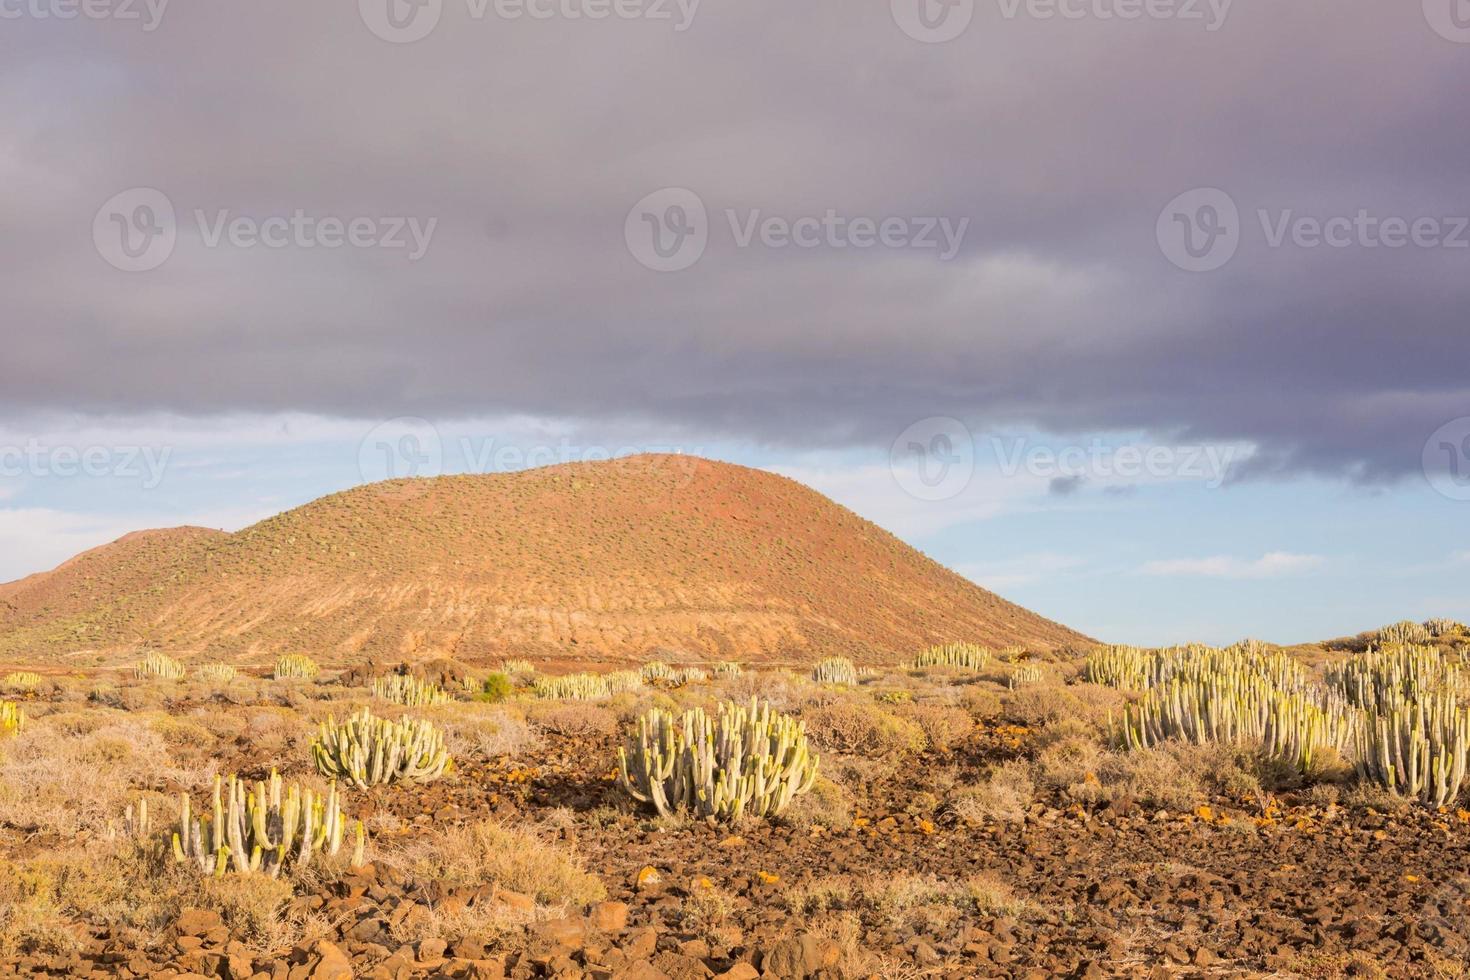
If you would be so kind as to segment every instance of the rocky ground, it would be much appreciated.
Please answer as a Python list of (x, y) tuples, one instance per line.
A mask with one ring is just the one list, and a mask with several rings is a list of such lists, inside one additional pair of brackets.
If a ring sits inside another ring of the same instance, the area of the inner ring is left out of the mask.
[[(1458, 976), (1470, 959), (1470, 811), (1340, 804), (1303, 791), (1212, 796), (1195, 806), (1173, 810), (1119, 796), (1102, 803), (1043, 788), (1014, 815), (991, 819), (952, 805), (956, 787), (984, 780), (997, 764), (1036, 756), (1041, 729), (994, 718), (984, 720), (945, 751), (929, 749), (863, 771), (867, 777), (842, 820), (793, 819), (728, 828), (661, 820), (633, 806), (613, 782), (616, 732), (543, 733), (533, 752), (466, 759), (453, 776), (427, 787), (375, 789), (354, 804), (375, 837), (369, 865), (294, 881), (281, 916), (309, 925), (277, 949), (238, 934), (228, 910), (185, 904), (151, 933), (119, 926), (113, 914), (77, 915), (73, 949), (18, 949), (4, 975), (312, 980), (415, 977), (728, 978), (1163, 976)], [(600, 879), (606, 898), (569, 908), (489, 881), (462, 888), (422, 875), (391, 854), (489, 818), (507, 826), (529, 826)], [(61, 842), (11, 822), (0, 836), (0, 852), (19, 860)]]

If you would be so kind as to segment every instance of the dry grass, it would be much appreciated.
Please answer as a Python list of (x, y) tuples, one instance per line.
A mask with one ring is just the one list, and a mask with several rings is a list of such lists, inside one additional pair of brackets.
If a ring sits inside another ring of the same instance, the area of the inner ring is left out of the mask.
[(381, 851), (382, 860), (421, 881), (436, 881), (448, 888), (464, 888), (493, 885), (529, 896), (542, 905), (578, 907), (604, 899), (607, 891), (599, 879), (585, 871), (581, 862), (573, 853), (530, 832), (487, 820), (451, 829), (436, 837), (421, 839), (398, 849)]
[(1001, 822), (1020, 823), (1024, 821), (1027, 807), (1032, 804), (1035, 788), (1028, 764), (1020, 759), (997, 766), (984, 782), (960, 789), (951, 805), (956, 815), (966, 822), (977, 824), (989, 820)]
[(882, 927), (901, 930), (923, 924), (947, 923), (966, 915), (994, 915), (1017, 916), (1031, 914), (1036, 908), (1023, 898), (1018, 898), (1007, 885), (990, 875), (977, 875), (958, 880), (912, 873), (876, 874), (864, 877), (834, 876), (819, 878), (788, 889), (781, 898), (788, 910), (797, 915), (813, 916), (832, 911), (851, 911), (859, 913), (867, 921)]

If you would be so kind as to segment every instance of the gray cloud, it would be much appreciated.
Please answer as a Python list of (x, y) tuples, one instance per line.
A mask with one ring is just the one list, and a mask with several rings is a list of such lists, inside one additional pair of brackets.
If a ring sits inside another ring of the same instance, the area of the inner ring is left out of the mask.
[[(1450, 216), (1470, 211), (1470, 132), (1461, 124), (1470, 50), (1433, 34), (1416, 4), (1237, 3), (1218, 32), (1191, 23), (1011, 21), (983, 2), (968, 33), (944, 45), (917, 44), (897, 29), (885, 4), (703, 4), (687, 32), (659, 22), (472, 21), (462, 0), (446, 0), (440, 28), (418, 44), (389, 45), (364, 28), (354, 4), (171, 5), (156, 32), (117, 22), (8, 21), (0, 45), (0, 175), (11, 194), (0, 237), (7, 301), (0, 411), (313, 411), (370, 418), (507, 411), (649, 420), (790, 445), (886, 443), (915, 419), (936, 415), (1065, 431), (1136, 428), (1188, 439), (1255, 440), (1261, 447), (1246, 476), (1315, 471), (1375, 482), (1416, 469), (1427, 434), (1470, 409), (1469, 249), (1269, 247), (1255, 210), (1313, 215)], [(385, 249), (206, 249), (191, 218), (195, 208), (263, 218), (300, 209), (314, 216), (435, 217), (440, 223), (422, 262)], [(724, 209), (778, 215), (969, 218), (962, 249), (951, 262), (923, 250), (738, 247)], [(115, 193), (139, 185), (164, 190), (181, 216), (178, 247), (159, 270), (129, 274), (110, 267), (92, 246), (92, 216)], [(669, 185), (695, 190), (711, 213), (710, 247), (689, 270), (658, 274), (640, 266), (623, 242), (624, 216), (643, 195)], [(1176, 194), (1202, 185), (1226, 189), (1242, 211), (1241, 247), (1224, 269), (1190, 274), (1169, 263), (1154, 237), (1158, 212)]]

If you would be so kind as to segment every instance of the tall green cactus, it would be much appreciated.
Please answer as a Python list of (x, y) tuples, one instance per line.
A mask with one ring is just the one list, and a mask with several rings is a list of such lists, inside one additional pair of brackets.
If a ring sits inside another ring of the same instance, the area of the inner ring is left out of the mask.
[[(308, 866), (314, 854), (336, 855), (341, 849), (346, 827), (334, 781), (324, 797), (293, 783), (284, 792), (281, 777), (273, 770), (268, 780), (257, 782), (253, 790), (234, 775), (215, 779), (212, 814), (193, 818), (188, 793), (182, 793), (179, 829), (172, 835), (172, 851), (176, 863), (196, 866), (202, 873), (220, 876), (231, 870), (241, 874), (263, 873), (276, 878), (289, 862), (294, 871)], [(353, 865), (363, 864), (365, 843), (361, 820), (355, 823)], [(130, 827), (147, 827), (147, 810), (142, 806), (136, 814), (130, 810), (125, 818)]]
[(339, 724), (332, 717), (321, 723), (317, 736), (311, 741), (311, 751), (320, 774), (346, 781), (359, 788), (401, 781), (428, 782), (438, 778), (452, 768), (452, 761), (445, 747), (443, 732), (428, 721), (403, 718), (399, 723), (375, 717), (366, 707)]
[(23, 728), (25, 717), (23, 712), (16, 703), (5, 701), (0, 701), (0, 735), (11, 734), (16, 734)]
[(274, 666), (273, 675), (274, 679), (312, 679), (318, 674), (320, 669), (316, 662), (307, 656), (299, 654), (287, 654), (278, 658)]
[(640, 672), (642, 679), (645, 683), (668, 682), (673, 683), (676, 678), (676, 671), (665, 662), (654, 660), (646, 663), (641, 667)]
[(376, 698), (411, 707), (421, 707), (447, 703), (451, 698), (437, 684), (407, 675), (392, 674), (382, 677), (373, 678), (372, 691)]
[(195, 670), (196, 679), (210, 683), (219, 684), (226, 684), (232, 681), (236, 675), (236, 670), (233, 666), (223, 663), (210, 663), (201, 666)]
[(155, 677), (166, 679), (181, 679), (185, 673), (185, 667), (177, 660), (159, 652), (149, 652), (134, 668), (134, 677), (141, 679)]
[(920, 653), (908, 664), (908, 668), (916, 670), (939, 666), (946, 666), (975, 671), (983, 670), (990, 661), (992, 654), (988, 648), (970, 643), (950, 643), (932, 647)]
[(813, 669), (812, 677), (817, 683), (843, 686), (856, 686), (858, 682), (858, 671), (853, 662), (845, 657), (833, 657), (818, 662)]
[(665, 817), (684, 810), (711, 822), (734, 822), (746, 817), (777, 816), (797, 796), (812, 789), (820, 760), (808, 748), (804, 724), (752, 698), (748, 707), (722, 701), (713, 719), (701, 708), (690, 709), (677, 718), (663, 709), (654, 709), (642, 716), (619, 754), (619, 783), (635, 800), (650, 804)]
[(38, 673), (30, 671), (15, 671), (6, 675), (0, 685), (10, 691), (31, 691), (42, 685), (43, 679)]
[(713, 669), (714, 675), (719, 678), (731, 678), (740, 677), (743, 672), (743, 668), (738, 662), (730, 661), (725, 661), (716, 664)]
[(1359, 774), (1378, 783), (1398, 795), (1416, 798), (1434, 807), (1446, 806), (1457, 798), (1464, 782), (1470, 745), (1470, 711), (1460, 706), (1453, 694), (1442, 693), (1389, 710), (1370, 712), (1367, 722), (1359, 731), (1356, 742), (1356, 762)]

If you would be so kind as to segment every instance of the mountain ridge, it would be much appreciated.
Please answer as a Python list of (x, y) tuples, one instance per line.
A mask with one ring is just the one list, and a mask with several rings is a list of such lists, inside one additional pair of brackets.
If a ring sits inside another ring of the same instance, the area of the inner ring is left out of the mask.
[(1091, 642), (1086, 637), (989, 593), (810, 488), (777, 474), (689, 456), (647, 455), (498, 474), (388, 481), (331, 494), (231, 534), (194, 527), (137, 532), (36, 575), (0, 586), (0, 655), (27, 650), (51, 656), (145, 646), (236, 661), (301, 650), (327, 662), (448, 655), (473, 661), (501, 656), (537, 656), (615, 662), (661, 655), (679, 659), (803, 662), (838, 653), (876, 664), (936, 642), (965, 641), (1052, 649)]

